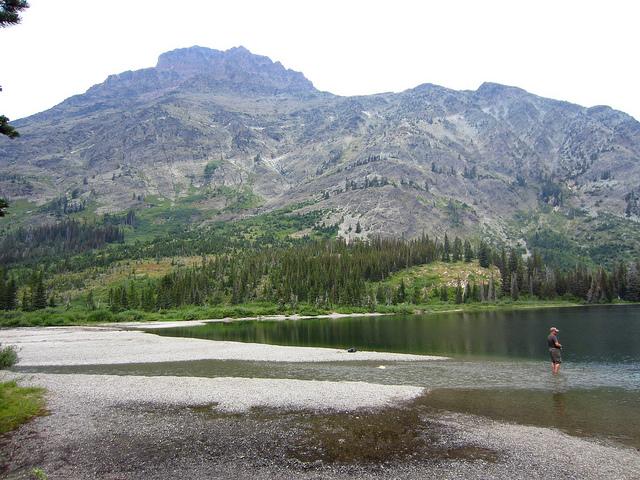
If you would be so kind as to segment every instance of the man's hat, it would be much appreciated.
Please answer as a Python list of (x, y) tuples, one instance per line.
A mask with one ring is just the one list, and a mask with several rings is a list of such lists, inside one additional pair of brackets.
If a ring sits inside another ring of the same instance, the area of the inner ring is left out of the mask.
[(561, 331), (555, 327), (551, 327), (550, 330), (550, 331), (554, 331), (559, 333)]

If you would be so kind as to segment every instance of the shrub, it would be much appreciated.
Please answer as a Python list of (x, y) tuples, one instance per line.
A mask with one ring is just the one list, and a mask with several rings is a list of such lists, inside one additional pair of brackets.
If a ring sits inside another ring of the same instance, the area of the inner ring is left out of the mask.
[(15, 347), (10, 345), (3, 348), (2, 349), (0, 345), (0, 369), (9, 368), (16, 364), (18, 360), (18, 356), (17, 351)]
[(188, 311), (183, 315), (183, 319), (188, 321), (189, 320), (194, 320), (198, 319), (199, 316), (196, 312), (192, 311)]
[(116, 322), (123, 322), (140, 321), (144, 319), (145, 317), (144, 313), (136, 310), (125, 310), (125, 311), (118, 313), (115, 318)]
[(113, 314), (108, 310), (102, 309), (93, 311), (87, 315), (87, 322), (110, 322), (114, 321)]

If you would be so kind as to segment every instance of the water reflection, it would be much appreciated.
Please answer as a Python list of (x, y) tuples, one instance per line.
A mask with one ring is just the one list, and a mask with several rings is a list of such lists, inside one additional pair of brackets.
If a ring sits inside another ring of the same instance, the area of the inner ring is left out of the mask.
[(640, 306), (607, 306), (595, 307), (530, 310), (507, 312), (503, 311), (425, 315), (405, 315), (288, 321), (252, 321), (210, 324), (204, 326), (175, 328), (152, 332), (162, 335), (204, 338), (219, 340), (291, 345), (347, 348), (353, 346), (361, 350), (371, 350), (444, 355), (458, 357), (547, 358), (546, 336), (550, 325), (556, 325), (561, 329), (560, 339), (564, 346), (563, 358), (569, 362), (631, 363), (640, 361)]

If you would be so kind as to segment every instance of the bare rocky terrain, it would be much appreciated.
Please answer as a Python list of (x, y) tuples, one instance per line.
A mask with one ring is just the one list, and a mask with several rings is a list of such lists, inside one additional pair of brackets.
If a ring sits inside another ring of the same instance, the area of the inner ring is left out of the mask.
[[(303, 210), (321, 210), (326, 225), (338, 224), (341, 236), (444, 234), (484, 234), (532, 244), (536, 233), (547, 228), (564, 236), (559, 239), (579, 250), (587, 244), (628, 256), (640, 251), (637, 225), (640, 189), (640, 123), (630, 116), (605, 106), (589, 108), (540, 97), (515, 87), (486, 83), (474, 91), (457, 91), (427, 83), (403, 92), (346, 98), (319, 91), (302, 75), (240, 47), (224, 51), (194, 47), (164, 53), (154, 68), (120, 73), (47, 111), (16, 122), (22, 135), (18, 140), (0, 139), (0, 196), (31, 202), (23, 218), (26, 223), (49, 221), (55, 209), (48, 203), (64, 195), (72, 211), (75, 204), (95, 214), (152, 208), (161, 198), (171, 202), (171, 208), (188, 207), (187, 223), (197, 226), (214, 219), (230, 219), (303, 203)], [(240, 192), (245, 199), (239, 204), (232, 199)]]

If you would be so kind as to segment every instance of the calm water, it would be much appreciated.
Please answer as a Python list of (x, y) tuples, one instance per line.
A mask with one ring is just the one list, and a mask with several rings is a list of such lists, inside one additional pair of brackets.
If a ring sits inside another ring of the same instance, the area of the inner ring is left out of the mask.
[[(624, 443), (640, 449), (640, 305), (599, 307), (406, 316), (366, 317), (288, 321), (257, 321), (208, 324), (204, 326), (155, 330), (153, 334), (285, 345), (316, 346), (445, 355), (451, 360), (420, 362), (386, 362), (383, 369), (375, 362), (280, 363), (235, 361), (201, 361), (142, 364), (39, 368), (38, 371), (134, 375), (228, 376), (363, 381), (386, 384), (408, 384), (425, 386), (431, 390), (425, 401), (435, 408), (476, 414), (518, 423), (556, 427), (573, 434), (593, 436)], [(560, 340), (564, 347), (561, 374), (554, 377), (550, 373), (546, 336), (551, 324), (561, 329)]]
[(476, 359), (547, 359), (546, 337), (550, 326), (555, 325), (561, 330), (559, 337), (564, 346), (563, 357), (567, 363), (583, 362), (637, 364), (640, 360), (640, 306), (609, 306), (597, 307), (546, 309), (504, 312), (487, 312), (392, 316), (280, 321), (251, 321), (227, 323), (211, 323), (204, 326), (171, 328), (153, 332), (160, 335), (204, 338), (208, 339), (290, 345), (346, 348), (351, 347), (366, 350), (445, 355), (457, 358)]
[[(221, 374), (274, 377), (338, 380), (354, 380), (386, 383), (422, 385), (431, 389), (427, 402), (437, 408), (483, 415), (498, 419), (528, 424), (557, 427), (573, 434), (590, 435), (623, 442), (640, 449), (640, 306), (607, 306), (500, 312), (487, 312), (322, 319), (307, 321), (252, 321), (165, 330), (156, 333), (164, 335), (289, 345), (315, 346), (443, 355), (453, 358), (447, 361), (410, 363), (394, 362), (382, 369), (370, 362), (342, 364), (301, 364), (262, 365), (258, 362), (227, 362), (224, 366), (201, 361), (187, 367), (189, 371), (217, 371)], [(551, 325), (559, 327), (564, 363), (559, 376), (551, 376), (546, 339)]]

